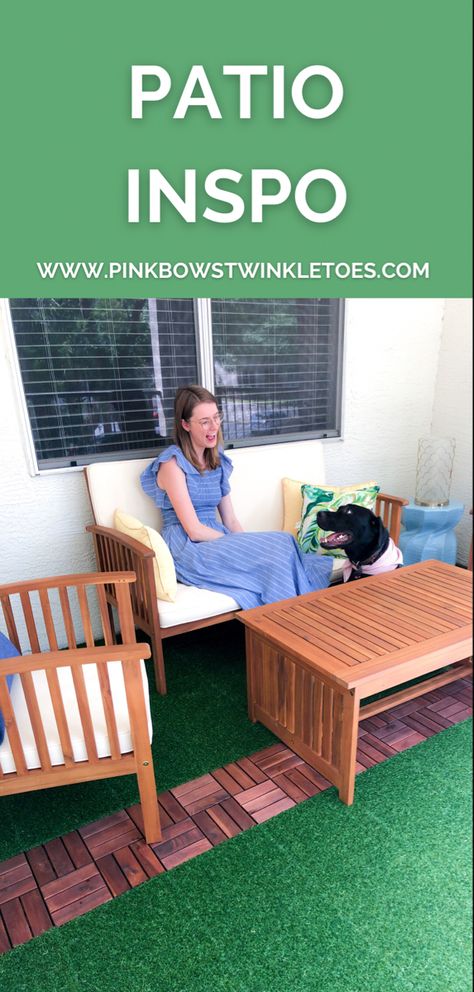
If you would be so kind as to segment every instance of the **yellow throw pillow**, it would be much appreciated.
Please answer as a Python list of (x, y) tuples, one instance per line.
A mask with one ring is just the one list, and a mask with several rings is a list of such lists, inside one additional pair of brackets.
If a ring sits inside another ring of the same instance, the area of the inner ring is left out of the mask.
[(286, 477), (282, 479), (283, 501), (283, 521), (282, 530), (291, 534), (296, 537), (296, 532), (301, 521), (303, 501), (301, 489), (303, 485), (310, 484), (316, 485), (318, 483), (308, 483), (295, 480)]
[(136, 518), (118, 509), (114, 513), (114, 525), (117, 530), (133, 538), (155, 552), (155, 558), (153, 563), (158, 599), (174, 602), (177, 595), (177, 582), (174, 562), (168, 547), (159, 533), (151, 527), (143, 524)]
[(304, 485), (318, 486), (322, 489), (329, 489), (335, 494), (339, 496), (344, 494), (344, 492), (352, 493), (356, 490), (363, 489), (376, 485), (373, 480), (361, 484), (338, 487), (312, 482), (299, 481), (288, 478), (282, 479), (284, 513), (282, 530), (291, 533), (295, 537), (301, 521), (303, 506), (303, 496), (301, 490)]

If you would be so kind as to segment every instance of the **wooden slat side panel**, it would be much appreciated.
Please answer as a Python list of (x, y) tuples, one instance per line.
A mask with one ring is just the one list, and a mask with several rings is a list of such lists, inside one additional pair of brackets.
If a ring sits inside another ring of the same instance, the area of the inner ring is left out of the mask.
[(78, 666), (74, 666), (71, 670), (79, 713), (83, 732), (87, 755), (89, 760), (98, 761), (98, 755), (93, 726), (88, 697), (82, 667)]
[(7, 733), (17, 773), (22, 774), (26, 773), (27, 767), (22, 741), (20, 736), (5, 677), (0, 675), (0, 709), (3, 714), (6, 732)]
[(107, 731), (112, 758), (119, 758), (121, 753), (114, 707), (108, 670), (108, 666), (106, 662), (100, 662), (96, 664), (102, 701), (106, 721)]
[(46, 675), (55, 718), (57, 728), (60, 740), (64, 763), (66, 767), (70, 767), (74, 764), (72, 743), (59, 681), (57, 669), (47, 669)]
[(327, 686), (323, 686), (323, 700), (322, 721), (323, 725), (322, 744), (321, 754), (325, 761), (332, 765), (333, 720), (333, 711), (334, 693), (333, 689)]
[(51, 764), (47, 742), (33, 679), (31, 672), (24, 671), (20, 673), (20, 678), (25, 698), (34, 738), (36, 747), (40, 761), (41, 767), (45, 772), (51, 770)]

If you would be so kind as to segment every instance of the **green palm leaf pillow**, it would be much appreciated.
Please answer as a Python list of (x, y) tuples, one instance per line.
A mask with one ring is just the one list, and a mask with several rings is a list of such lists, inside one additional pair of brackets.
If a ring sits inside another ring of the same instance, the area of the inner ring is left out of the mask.
[(374, 511), (377, 495), (381, 488), (372, 481), (353, 487), (330, 487), (326, 488), (309, 485), (302, 485), (301, 490), (303, 500), (302, 515), (297, 536), (298, 543), (304, 552), (317, 552), (339, 558), (346, 558), (343, 548), (325, 549), (320, 546), (320, 540), (329, 532), (321, 530), (316, 521), (316, 516), (319, 510), (338, 510), (342, 505), (354, 503)]

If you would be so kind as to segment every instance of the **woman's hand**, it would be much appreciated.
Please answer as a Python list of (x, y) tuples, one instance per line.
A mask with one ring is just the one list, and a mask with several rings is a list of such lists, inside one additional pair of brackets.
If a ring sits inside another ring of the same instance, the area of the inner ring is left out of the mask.
[(168, 461), (161, 464), (157, 476), (157, 485), (166, 492), (179, 520), (190, 540), (198, 542), (218, 539), (224, 536), (221, 532), (200, 523), (192, 503), (187, 486), (185, 474), (179, 467), (174, 457)]

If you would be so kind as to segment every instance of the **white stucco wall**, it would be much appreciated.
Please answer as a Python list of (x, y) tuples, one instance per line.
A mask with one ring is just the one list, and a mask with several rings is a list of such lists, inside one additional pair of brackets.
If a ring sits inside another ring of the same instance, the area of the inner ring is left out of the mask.
[(472, 505), (472, 300), (446, 300), (433, 410), (432, 430), (433, 436), (453, 436), (456, 440), (456, 449), (452, 476), (451, 498), (463, 502), (465, 507), (463, 517), (456, 529), (458, 540), (458, 561), (463, 564), (467, 563), (468, 552), (472, 531), (472, 517), (469, 512)]
[[(471, 437), (464, 414), (454, 421), (452, 385), (456, 385), (455, 399), (463, 412), (470, 400), (471, 385), (467, 377), (466, 303), (448, 303), (446, 310), (443, 300), (353, 300), (347, 302), (344, 404), (344, 440), (326, 443), (327, 480), (337, 485), (374, 477), (385, 491), (408, 496), (414, 491), (417, 438), (451, 411), (453, 430), (459, 440), (459, 460)], [(94, 569), (92, 543), (84, 528), (91, 518), (82, 472), (72, 471), (35, 476), (30, 475), (27, 448), (5, 324), (0, 327), (1, 368), (0, 373), (0, 519), (1, 533), (0, 582)], [(461, 465), (457, 467), (454, 495), (470, 505), (467, 473)], [(465, 526), (460, 535), (460, 560), (465, 561), (469, 537)]]

